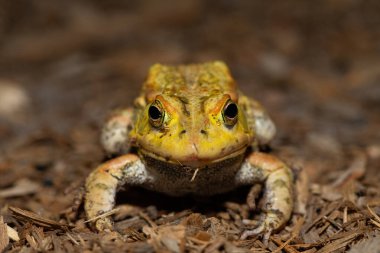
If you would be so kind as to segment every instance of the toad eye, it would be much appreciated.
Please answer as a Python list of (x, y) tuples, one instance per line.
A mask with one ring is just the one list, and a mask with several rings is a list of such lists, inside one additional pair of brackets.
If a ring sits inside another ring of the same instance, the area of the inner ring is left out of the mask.
[(231, 100), (229, 100), (224, 107), (222, 113), (225, 124), (229, 126), (233, 126), (237, 121), (238, 111), (238, 106)]
[(164, 116), (164, 111), (160, 102), (156, 100), (155, 102), (151, 104), (148, 110), (149, 120), (150, 124), (155, 127), (161, 127), (163, 122)]

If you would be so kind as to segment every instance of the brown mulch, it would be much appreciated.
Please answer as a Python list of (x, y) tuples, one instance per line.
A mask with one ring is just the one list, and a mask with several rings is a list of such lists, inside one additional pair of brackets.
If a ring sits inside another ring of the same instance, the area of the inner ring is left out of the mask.
[[(94, 233), (88, 228), (82, 210), (75, 205), (76, 196), (81, 195), (80, 185), (67, 187), (70, 194), (60, 193), (56, 196), (49, 196), (50, 186), (40, 192), (30, 193), (28, 183), (18, 184), (18, 198), (24, 199), (24, 207), (34, 212), (11, 206), (6, 206), (0, 211), (5, 223), (0, 223), (0, 231), (6, 231), (7, 226), (16, 230), (19, 238), (11, 238), (10, 243), (6, 233), (2, 233), (0, 244), (3, 248), (7, 247), (9, 251), (23, 251), (29, 249), (33, 249), (37, 251), (82, 252), (86, 250), (96, 251), (155, 252), (159, 251), (180, 252), (214, 252), (219, 251), (230, 252), (335, 252), (346, 249), (351, 245), (373, 237), (374, 233), (380, 229), (380, 217), (376, 214), (380, 200), (377, 186), (365, 186), (355, 178), (346, 180), (338, 188), (330, 185), (311, 184), (310, 189), (310, 194), (304, 214), (295, 213), (289, 225), (280, 233), (271, 235), (267, 243), (263, 243), (262, 237), (251, 238), (246, 240), (239, 240), (240, 235), (247, 226), (243, 221), (249, 217), (249, 209), (246, 203), (230, 201), (224, 202), (220, 211), (213, 210), (214, 214), (204, 214), (188, 209), (171, 212), (160, 210), (155, 206), (140, 207), (133, 205), (122, 204), (118, 206), (117, 211), (113, 216), (115, 220), (115, 232)], [(43, 201), (60, 206), (60, 212), (48, 212)], [(299, 191), (307, 191), (309, 186), (301, 185)], [(168, 205), (176, 205), (176, 200), (170, 199)], [(35, 200), (30, 198), (31, 194), (36, 194)], [(10, 192), (6, 187), (1, 193)], [(26, 189), (23, 193), (22, 188)]]
[[(380, 140), (379, 130), (380, 83), (380, 4), (376, 1), (321, 1), (317, 5), (310, 1), (280, 1), (275, 4), (269, 1), (204, 1), (198, 0), (168, 1), (58, 1), (16, 0), (0, 2), (0, 252), (275, 252), (351, 252), (375, 252), (380, 246), (380, 192), (379, 188)], [(258, 215), (245, 202), (249, 189), (243, 188), (227, 194), (206, 198), (183, 197), (175, 198), (136, 188), (118, 193), (116, 210), (111, 214), (115, 222), (114, 231), (97, 233), (90, 229), (83, 212), (83, 182), (91, 170), (107, 159), (99, 143), (99, 129), (110, 110), (131, 104), (137, 95), (148, 67), (156, 62), (173, 64), (214, 60), (225, 60), (242, 90), (263, 103), (273, 117), (278, 129), (277, 137), (266, 151), (278, 156), (293, 168), (297, 176), (297, 203), (292, 219), (284, 229), (266, 239), (261, 236), (240, 240), (243, 231), (255, 226)]]

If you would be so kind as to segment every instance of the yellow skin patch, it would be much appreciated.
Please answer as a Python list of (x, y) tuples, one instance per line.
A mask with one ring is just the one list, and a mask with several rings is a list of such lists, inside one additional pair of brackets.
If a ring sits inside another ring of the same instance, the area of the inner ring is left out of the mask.
[[(275, 135), (275, 126), (265, 111), (258, 102), (243, 95), (238, 90), (225, 63), (216, 61), (202, 64), (171, 66), (157, 64), (153, 65), (143, 86), (142, 93), (135, 101), (135, 107), (115, 112), (107, 122), (102, 133), (102, 143), (107, 152), (115, 154), (124, 154), (101, 165), (91, 173), (86, 182), (86, 190), (85, 209), (88, 219), (95, 219), (95, 228), (99, 230), (112, 229), (112, 221), (108, 218), (95, 218), (113, 209), (116, 190), (123, 185), (135, 185), (173, 195), (181, 195), (191, 193), (198, 195), (209, 195), (225, 192), (242, 185), (253, 185), (259, 182), (265, 186), (264, 194), (265, 200), (262, 219), (259, 226), (255, 229), (244, 232), (242, 238), (259, 233), (269, 233), (284, 226), (289, 219), (293, 208), (292, 186), (293, 182), (291, 170), (285, 164), (273, 156), (258, 152), (246, 153), (249, 147), (255, 149), (258, 144), (267, 144)], [(135, 147), (136, 154), (129, 153), (129, 147)]]

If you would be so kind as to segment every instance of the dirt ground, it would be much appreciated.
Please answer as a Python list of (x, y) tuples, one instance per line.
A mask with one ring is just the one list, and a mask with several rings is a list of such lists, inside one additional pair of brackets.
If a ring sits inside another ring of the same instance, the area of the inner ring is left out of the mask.
[[(338, 0), (310, 1), (209, 1), (193, 0), (171, 1), (116, 1), (0, 0), (0, 251), (15, 252), (263, 252), (377, 252), (380, 247), (380, 190), (378, 186), (380, 157), (380, 3), (376, 1), (342, 1)], [(99, 143), (101, 124), (112, 109), (130, 105), (138, 94), (149, 66), (157, 62), (171, 64), (202, 62), (216, 59), (223, 60), (228, 64), (242, 91), (260, 101), (267, 109), (277, 125), (278, 133), (268, 152), (275, 154), (297, 170), (303, 169), (309, 175), (309, 184), (304, 180), (296, 187), (303, 193), (310, 191), (305, 210), (296, 210), (288, 226), (265, 241), (261, 236), (240, 240), (241, 233), (251, 226), (243, 221), (253, 217), (244, 201), (249, 189), (240, 189), (231, 193), (206, 199), (188, 197), (174, 198), (139, 189), (119, 193), (117, 199), (118, 211), (114, 214), (115, 232), (95, 233), (88, 229), (80, 197), (83, 182), (90, 171), (107, 158)]]

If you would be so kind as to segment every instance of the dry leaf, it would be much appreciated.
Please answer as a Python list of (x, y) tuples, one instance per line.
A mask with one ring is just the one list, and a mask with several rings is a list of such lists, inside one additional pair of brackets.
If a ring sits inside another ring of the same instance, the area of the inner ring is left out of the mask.
[(4, 217), (0, 216), (0, 252), (3, 252), (9, 243), (9, 239), (7, 231), (7, 225), (3, 222), (3, 218)]
[(43, 227), (50, 228), (58, 228), (63, 230), (67, 230), (68, 228), (73, 227), (73, 226), (65, 224), (62, 224), (53, 220), (48, 219), (38, 215), (32, 212), (15, 207), (9, 207), (9, 209), (13, 212), (13, 216), (15, 216), (23, 220), (25, 220)]
[(20, 238), (16, 230), (11, 227), (10, 228), (7, 224), (7, 233), (10, 239), (15, 241), (19, 241), (20, 239)]
[(172, 252), (179, 253), (184, 252), (185, 242), (185, 234), (186, 226), (179, 224), (181, 225), (167, 226), (162, 226), (154, 229), (145, 227), (143, 231), (151, 238), (147, 241), (152, 244), (157, 252), (167, 251)]

